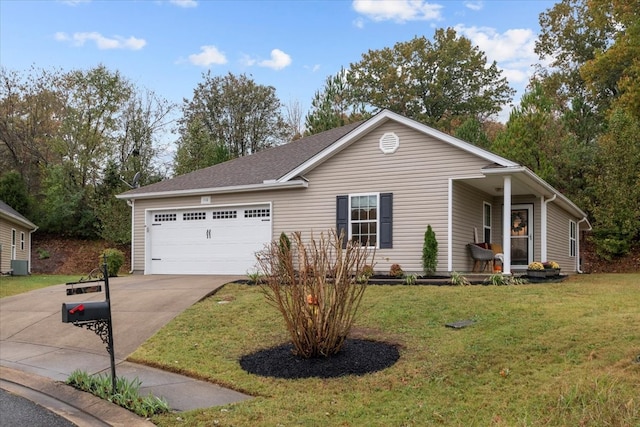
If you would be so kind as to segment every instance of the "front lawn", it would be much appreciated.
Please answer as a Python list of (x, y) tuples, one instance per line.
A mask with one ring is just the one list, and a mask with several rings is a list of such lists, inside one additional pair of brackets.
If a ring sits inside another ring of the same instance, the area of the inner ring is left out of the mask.
[(20, 276), (0, 276), (0, 298), (6, 297), (45, 287), (77, 281), (83, 276), (81, 275), (38, 275)]
[[(241, 356), (288, 341), (283, 322), (276, 310), (267, 304), (258, 287), (230, 284), (176, 318), (134, 353), (130, 359), (208, 380), (256, 396), (254, 399), (238, 404), (154, 417), (152, 421), (161, 426), (374, 426), (474, 425), (519, 426), (603, 425), (640, 426), (640, 274), (577, 276), (558, 284), (512, 286), (370, 286), (365, 294), (355, 333), (360, 337), (397, 343), (400, 347), (400, 360), (390, 368), (372, 374), (331, 379), (287, 380), (255, 376), (242, 370), (237, 362)], [(445, 323), (472, 318), (476, 324), (460, 330), (444, 327)]]

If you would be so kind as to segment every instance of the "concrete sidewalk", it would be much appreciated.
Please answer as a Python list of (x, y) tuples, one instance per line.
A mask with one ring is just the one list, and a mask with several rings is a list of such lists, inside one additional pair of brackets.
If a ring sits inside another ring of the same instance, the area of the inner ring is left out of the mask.
[[(114, 348), (117, 376), (131, 379), (137, 378), (142, 382), (140, 391), (144, 395), (151, 393), (156, 396), (165, 398), (173, 410), (181, 411), (227, 404), (249, 399), (249, 396), (206, 382), (125, 361), (126, 357), (172, 319), (187, 308), (211, 294), (225, 284), (241, 278), (233, 276), (129, 276), (110, 279), (110, 288), (114, 335)], [(74, 370), (79, 369), (93, 374), (103, 372), (110, 374), (110, 360), (105, 345), (98, 335), (85, 329), (61, 322), (61, 306), (63, 302), (104, 301), (104, 292), (67, 296), (65, 285), (57, 285), (10, 297), (0, 299), (0, 365), (9, 369), (0, 371), (3, 375), (15, 371), (27, 373), (49, 381), (65, 381)]]

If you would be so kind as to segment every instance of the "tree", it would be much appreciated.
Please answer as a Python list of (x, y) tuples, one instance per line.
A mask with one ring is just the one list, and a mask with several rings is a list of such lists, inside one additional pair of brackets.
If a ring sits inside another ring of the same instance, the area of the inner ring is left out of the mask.
[(323, 90), (315, 93), (310, 110), (305, 118), (306, 135), (311, 135), (359, 121), (370, 117), (370, 113), (367, 112), (364, 103), (358, 102), (354, 103), (354, 97), (353, 90), (347, 78), (347, 71), (342, 68), (336, 75), (327, 77)]
[(399, 42), (393, 47), (370, 51), (362, 56), (361, 61), (350, 65), (348, 78), (354, 93), (354, 102), (361, 102), (376, 108), (386, 108), (431, 126), (451, 132), (453, 120), (458, 118), (477, 117), (481, 121), (499, 112), (504, 104), (510, 101), (514, 93), (494, 62), (488, 65), (485, 54), (468, 39), (462, 36), (458, 37), (454, 29), (437, 29), (432, 42), (424, 37), (417, 37), (407, 42)]
[(31, 69), (31, 74), (27, 75), (1, 67), (0, 72), (0, 142), (0, 176), (3, 172), (17, 171), (22, 177), (29, 193), (34, 195), (40, 192), (41, 172), (49, 166), (54, 158), (52, 141), (56, 136), (60, 127), (64, 104), (57, 87), (60, 77), (60, 72)]
[(295, 100), (291, 100), (289, 103), (284, 106), (285, 110), (285, 115), (284, 119), (288, 129), (289, 135), (288, 140), (293, 141), (302, 138), (304, 135), (304, 131), (303, 112), (302, 107), (299, 101)]
[[(138, 89), (119, 73), (110, 71), (102, 65), (89, 70), (55, 71), (31, 70), (26, 74), (2, 68), (0, 95), (0, 179), (13, 170), (21, 175), (29, 195), (34, 198), (32, 218), (45, 231), (62, 232), (69, 235), (92, 238), (104, 233), (107, 222), (121, 228), (118, 235), (128, 235), (129, 221), (116, 220), (123, 209), (123, 203), (112, 204), (115, 194), (126, 189), (122, 180), (130, 182), (138, 171), (144, 182), (152, 182), (162, 173), (158, 160), (162, 153), (161, 134), (166, 129), (173, 106), (151, 92)], [(105, 183), (115, 178), (115, 185)]]
[[(196, 141), (198, 145), (209, 145), (224, 144), (231, 158), (247, 155), (284, 142), (288, 134), (287, 126), (280, 111), (281, 103), (275, 93), (275, 89), (271, 86), (258, 85), (244, 74), (237, 76), (230, 73), (225, 76), (213, 76), (208, 72), (194, 90), (193, 99), (183, 101), (183, 116), (179, 123), (180, 138), (177, 146), (188, 145)], [(177, 160), (176, 169), (187, 170), (189, 150), (185, 151)], [(203, 148), (202, 151), (209, 152), (213, 150)]]
[(498, 135), (492, 146), (492, 150), (528, 167), (541, 177), (553, 185), (557, 183), (557, 169), (561, 161), (560, 142), (566, 134), (558, 117), (552, 100), (545, 94), (541, 84), (534, 84), (533, 88), (522, 96), (520, 105), (512, 110), (504, 132)]
[(15, 171), (11, 171), (0, 176), (0, 199), (25, 217), (30, 218), (32, 214), (32, 208), (33, 202), (32, 198), (29, 194), (25, 183), (21, 175)]
[(454, 135), (458, 138), (471, 143), (482, 148), (488, 149), (490, 147), (491, 143), (483, 128), (483, 123), (475, 117), (470, 117), (464, 121), (461, 125), (456, 128)]
[(194, 119), (187, 124), (187, 128), (183, 133), (179, 141), (174, 160), (174, 170), (176, 175), (180, 175), (220, 163), (231, 159), (231, 155), (229, 151), (228, 146), (221, 141), (213, 141), (211, 136), (206, 129), (203, 123), (198, 120)]
[(633, 241), (640, 237), (640, 145), (637, 140), (640, 133), (640, 121), (624, 109), (615, 109), (609, 118), (608, 129), (598, 140), (598, 149), (597, 164), (588, 177), (588, 182), (593, 188), (594, 196), (590, 204), (594, 219), (594, 240), (598, 254), (607, 259), (627, 254)]

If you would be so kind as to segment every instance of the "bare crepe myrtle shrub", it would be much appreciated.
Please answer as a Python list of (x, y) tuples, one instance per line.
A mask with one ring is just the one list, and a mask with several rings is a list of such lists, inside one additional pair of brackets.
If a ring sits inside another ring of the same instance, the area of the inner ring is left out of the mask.
[(366, 282), (356, 281), (356, 273), (361, 271), (365, 265), (372, 264), (373, 253), (368, 249), (353, 242), (347, 242), (346, 248), (342, 248), (342, 238), (334, 229), (315, 238), (312, 233), (308, 241), (304, 241), (300, 232), (292, 233), (290, 247), (285, 250), (275, 241), (257, 254), (258, 261), (263, 277), (261, 287), (268, 302), (278, 309), (283, 317), (293, 345), (293, 353), (302, 358), (327, 357), (339, 352), (352, 326), (366, 288)]

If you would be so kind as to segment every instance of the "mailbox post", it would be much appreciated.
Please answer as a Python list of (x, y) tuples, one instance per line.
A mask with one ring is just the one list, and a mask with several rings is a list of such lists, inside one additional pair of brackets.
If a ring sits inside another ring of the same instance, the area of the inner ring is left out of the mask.
[(116, 395), (116, 380), (115, 359), (113, 341), (112, 319), (110, 301), (110, 292), (109, 288), (107, 264), (105, 254), (103, 266), (103, 278), (105, 286), (105, 301), (73, 303), (63, 303), (61, 311), (63, 323), (70, 323), (78, 327), (83, 327), (96, 333), (103, 341), (110, 356), (112, 384), (112, 392)]

